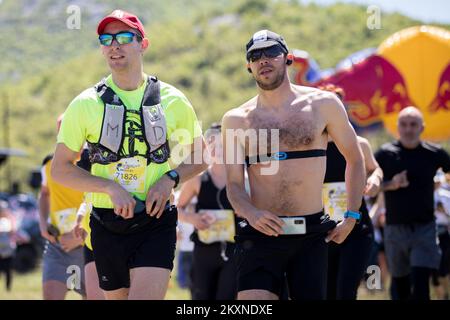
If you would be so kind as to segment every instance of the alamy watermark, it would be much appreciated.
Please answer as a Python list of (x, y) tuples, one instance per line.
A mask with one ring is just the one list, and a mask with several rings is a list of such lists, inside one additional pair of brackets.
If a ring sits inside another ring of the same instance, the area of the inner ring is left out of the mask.
[(81, 29), (81, 9), (79, 6), (75, 5), (69, 5), (66, 10), (66, 13), (69, 15), (66, 20), (66, 27), (71, 30), (77, 29), (77, 30)]
[(69, 274), (69, 275), (66, 281), (66, 286), (68, 290), (81, 290), (81, 281), (82, 277), (81, 268), (77, 265), (71, 265), (67, 268), (66, 273)]
[(366, 11), (368, 15), (366, 23), (368, 29), (370, 30), (381, 29), (381, 8), (375, 5), (370, 5), (367, 9), (367, 11)]
[(205, 135), (208, 141), (207, 145), (220, 144), (220, 148), (225, 147), (225, 152), (220, 156), (211, 157), (209, 148), (204, 148), (201, 139), (193, 139), (191, 132), (185, 129), (178, 129), (173, 132), (170, 137), (170, 141), (194, 141), (193, 151), (188, 149), (185, 144), (178, 144), (173, 147), (171, 151), (171, 158), (174, 163), (199, 164), (203, 163), (212, 164), (212, 162), (219, 164), (245, 165), (260, 164), (260, 175), (274, 175), (278, 173), (279, 167), (279, 160), (283, 160), (286, 155), (286, 152), (280, 152), (279, 135), (279, 129), (227, 129), (211, 136), (207, 131)]
[(377, 265), (371, 265), (367, 268), (366, 272), (368, 275), (366, 282), (366, 285), (367, 289), (372, 290), (381, 290), (382, 288), (381, 274), (381, 270), (379, 266)]

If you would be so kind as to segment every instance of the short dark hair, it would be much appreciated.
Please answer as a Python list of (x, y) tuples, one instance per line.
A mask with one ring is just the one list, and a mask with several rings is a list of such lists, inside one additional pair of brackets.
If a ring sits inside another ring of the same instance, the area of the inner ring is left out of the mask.
[(216, 130), (217, 130), (221, 131), (221, 123), (217, 122), (213, 122), (210, 127), (209, 129)]
[(208, 139), (213, 135), (216, 134), (220, 134), (221, 132), (221, 124), (219, 122), (215, 122), (210, 125), (210, 127), (206, 130), (205, 134), (205, 138)]

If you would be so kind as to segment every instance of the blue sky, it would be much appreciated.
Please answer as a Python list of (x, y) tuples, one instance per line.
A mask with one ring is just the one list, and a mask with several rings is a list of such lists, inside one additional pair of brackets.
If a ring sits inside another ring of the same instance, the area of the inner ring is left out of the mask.
[(304, 3), (314, 2), (320, 4), (332, 4), (337, 2), (354, 3), (366, 5), (375, 5), (380, 7), (383, 12), (392, 12), (397, 11), (404, 15), (429, 23), (437, 22), (450, 24), (450, 0), (338, 0), (300, 0)]

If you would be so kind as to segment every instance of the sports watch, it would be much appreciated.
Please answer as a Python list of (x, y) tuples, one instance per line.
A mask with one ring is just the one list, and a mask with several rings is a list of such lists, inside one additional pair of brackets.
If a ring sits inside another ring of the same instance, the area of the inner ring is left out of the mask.
[(175, 184), (173, 188), (176, 188), (178, 186), (179, 182), (179, 175), (177, 171), (175, 170), (171, 170), (165, 173), (171, 180), (175, 182)]
[(358, 212), (347, 210), (344, 214), (344, 218), (348, 218), (348, 217), (356, 219), (356, 222), (359, 223), (361, 219), (361, 214), (362, 213)]

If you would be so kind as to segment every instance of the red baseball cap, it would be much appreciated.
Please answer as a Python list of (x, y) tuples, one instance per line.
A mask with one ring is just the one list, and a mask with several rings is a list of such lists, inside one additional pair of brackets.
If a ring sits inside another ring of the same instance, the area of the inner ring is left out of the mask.
[(130, 27), (139, 31), (144, 38), (145, 36), (145, 31), (143, 25), (137, 16), (122, 10), (114, 10), (112, 13), (105, 17), (100, 21), (98, 25), (97, 30), (98, 35), (102, 34), (107, 24), (114, 21), (120, 21), (124, 23)]

